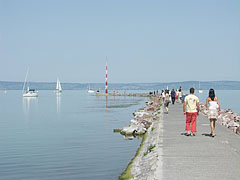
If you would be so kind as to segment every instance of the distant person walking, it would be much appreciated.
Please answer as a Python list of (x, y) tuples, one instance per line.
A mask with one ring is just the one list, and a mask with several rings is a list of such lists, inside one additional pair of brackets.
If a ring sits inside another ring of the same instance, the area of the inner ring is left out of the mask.
[(166, 111), (167, 115), (168, 113), (168, 107), (170, 102), (169, 97), (169, 90), (166, 90), (165, 93), (164, 104)]
[(199, 99), (198, 97), (194, 95), (194, 88), (190, 88), (190, 93), (189, 95), (185, 97), (184, 102), (183, 110), (184, 112), (184, 116), (186, 113), (186, 126), (187, 136), (192, 135), (190, 136), (195, 136), (194, 132), (196, 132), (196, 122), (197, 116), (199, 113)]
[(171, 92), (171, 96), (172, 104), (176, 103), (175, 102), (175, 96), (176, 94), (174, 88), (173, 88)]
[(215, 137), (215, 122), (217, 119), (218, 115), (220, 111), (220, 106), (218, 98), (215, 95), (214, 89), (210, 89), (209, 91), (209, 95), (206, 100), (206, 107), (208, 110), (208, 119), (210, 120), (211, 134), (209, 134), (213, 137)]
[(182, 89), (179, 89), (179, 102), (182, 103)]
[(163, 89), (161, 93), (162, 100), (164, 103), (165, 97), (165, 93)]
[(176, 98), (176, 102), (179, 102), (178, 98), (179, 100), (179, 90), (177, 88), (176, 92), (176, 96), (175, 96)]

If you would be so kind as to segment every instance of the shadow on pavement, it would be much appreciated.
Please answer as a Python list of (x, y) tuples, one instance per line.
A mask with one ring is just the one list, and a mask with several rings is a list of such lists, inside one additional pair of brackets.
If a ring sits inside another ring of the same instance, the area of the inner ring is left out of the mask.
[(202, 134), (203, 136), (212, 137), (212, 135), (207, 133), (204, 133)]
[(181, 135), (190, 136), (186, 133), (181, 133)]

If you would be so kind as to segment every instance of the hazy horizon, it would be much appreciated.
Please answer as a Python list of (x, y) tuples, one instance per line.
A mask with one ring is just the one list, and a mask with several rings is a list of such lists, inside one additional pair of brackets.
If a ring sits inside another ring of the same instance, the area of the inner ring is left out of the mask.
[[(184, 81), (177, 81), (161, 82), (111, 82), (111, 84), (146, 84), (163, 83), (176, 83), (193, 82), (199, 82), (199, 81), (195, 80), (188, 80)], [(60, 79), (61, 83), (68, 83), (85, 84), (104, 84), (105, 86), (105, 82), (71, 82), (61, 81)], [(211, 80), (207, 81), (207, 80), (205, 81), (200, 81), (201, 82), (199, 83), (204, 82), (240, 82), (240, 80), (225, 80), (209, 81)], [(56, 83), (56, 81), (29, 81), (27, 82), (38, 83)], [(19, 83), (24, 83), (24, 81), (10, 81), (0, 80), (0, 82), (4, 82)]]

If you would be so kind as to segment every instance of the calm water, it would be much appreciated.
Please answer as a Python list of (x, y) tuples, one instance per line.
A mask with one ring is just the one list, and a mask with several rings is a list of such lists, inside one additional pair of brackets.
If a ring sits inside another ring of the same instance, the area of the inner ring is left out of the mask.
[[(126, 167), (130, 160), (135, 154), (141, 140), (137, 139), (130, 141), (125, 140), (120, 134), (113, 134), (113, 128), (121, 128), (129, 123), (134, 111), (144, 106), (146, 98), (128, 97), (97, 97), (87, 94), (86, 91), (64, 91), (59, 97), (50, 91), (39, 91), (39, 98), (22, 98), (20, 91), (8, 91), (7, 94), (0, 93), (0, 175), (0, 179), (9, 180), (26, 180), (30, 179), (39, 180), (64, 180), (68, 179), (75, 180), (117, 180)], [(240, 112), (240, 91), (216, 91), (216, 94), (219, 98), (222, 108), (231, 108), (236, 112)], [(204, 93), (199, 95), (200, 101), (205, 102), (208, 92), (204, 90)]]
[[(229, 109), (229, 108), (233, 110), (233, 112), (235, 112), (240, 113), (240, 90), (215, 90), (215, 94), (218, 98), (220, 103), (221, 109)], [(196, 93), (196, 94), (199, 98), (200, 101), (206, 103), (206, 99), (208, 96), (208, 90), (204, 90), (202, 94), (200, 94)]]
[(134, 156), (142, 139), (126, 140), (118, 133), (113, 133), (113, 128), (121, 128), (129, 123), (133, 112), (143, 106), (147, 98), (125, 97), (97, 97), (89, 95), (86, 91), (64, 91), (59, 97), (50, 91), (39, 91), (39, 98), (22, 98), (20, 91), (8, 91), (7, 94), (0, 93), (0, 175), (0, 179), (9, 180), (26, 180), (30, 179), (39, 180), (51, 179), (62, 180), (71, 179), (86, 180), (116, 180), (124, 170), (132, 157)]

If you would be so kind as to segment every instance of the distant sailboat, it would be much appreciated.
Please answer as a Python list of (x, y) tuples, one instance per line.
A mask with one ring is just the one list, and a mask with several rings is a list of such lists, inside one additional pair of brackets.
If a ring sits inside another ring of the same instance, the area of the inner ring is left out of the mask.
[(88, 93), (94, 93), (95, 91), (91, 89), (90, 90), (90, 86), (89, 84)]
[(27, 88), (25, 92), (25, 87), (27, 83), (27, 78), (29, 70), (30, 69), (28, 69), (26, 74), (23, 88), (22, 93), (23, 93), (23, 97), (38, 97), (38, 94), (36, 90), (34, 89), (30, 89), (29, 86)]
[(199, 83), (199, 91), (198, 89), (199, 94), (203, 93), (203, 90), (201, 90), (200, 85), (200, 80)]
[(56, 90), (53, 92), (57, 93), (61, 93), (62, 91), (60, 80), (57, 78)]

